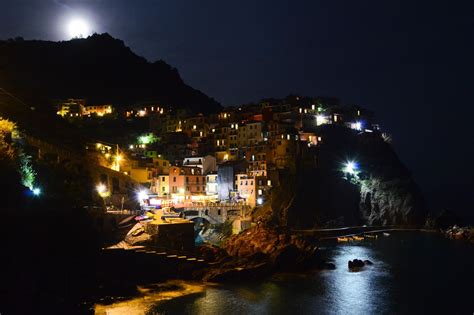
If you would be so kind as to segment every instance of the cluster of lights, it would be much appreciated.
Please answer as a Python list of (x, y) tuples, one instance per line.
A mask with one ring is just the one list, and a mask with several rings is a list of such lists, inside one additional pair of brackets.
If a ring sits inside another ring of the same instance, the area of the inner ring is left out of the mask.
[(363, 126), (362, 122), (358, 121), (354, 123), (351, 123), (351, 128), (355, 130), (361, 131)]

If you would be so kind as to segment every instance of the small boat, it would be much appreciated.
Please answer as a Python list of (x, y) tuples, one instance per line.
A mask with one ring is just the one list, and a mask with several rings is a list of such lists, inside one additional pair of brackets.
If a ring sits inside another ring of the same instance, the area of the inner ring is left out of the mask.
[(350, 239), (347, 237), (337, 237), (337, 241), (340, 242), (348, 242)]
[(391, 235), (390, 234), (386, 232), (383, 232), (383, 235), (387, 237)]
[(353, 236), (353, 240), (358, 241), (364, 240), (364, 237), (360, 236)]
[(365, 234), (364, 236), (368, 238), (378, 239), (377, 238), (378, 236), (373, 234)]

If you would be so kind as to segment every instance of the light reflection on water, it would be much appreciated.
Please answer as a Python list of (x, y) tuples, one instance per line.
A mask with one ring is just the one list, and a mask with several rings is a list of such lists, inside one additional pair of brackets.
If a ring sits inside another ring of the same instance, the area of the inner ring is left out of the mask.
[[(385, 270), (386, 266), (372, 250), (369, 243), (361, 246), (350, 244), (346, 245), (339, 245), (329, 250), (337, 270), (319, 272), (301, 275), (293, 274), (287, 274), (277, 275), (267, 282), (239, 285), (226, 284), (220, 287), (208, 288), (204, 294), (184, 301), (174, 300), (158, 306), (154, 310), (155, 314), (260, 314), (364, 314), (383, 313), (387, 311), (388, 303), (384, 302), (387, 295), (382, 283), (386, 281), (391, 275)], [(358, 272), (352, 272), (348, 270), (347, 263), (354, 258), (370, 260), (377, 263)]]
[[(336, 268), (332, 273), (326, 273), (326, 282), (330, 284), (331, 292), (327, 294), (327, 298), (331, 301), (327, 306), (332, 308), (336, 313), (345, 314), (367, 314), (380, 313), (385, 307), (379, 302), (384, 300), (385, 289), (381, 283), (391, 275), (384, 270), (385, 266), (384, 262), (379, 260), (369, 246), (344, 245), (339, 247), (335, 256), (334, 256)], [(366, 267), (362, 270), (357, 272), (352, 272), (348, 270), (348, 261), (355, 258), (366, 260), (367, 259), (373, 262), (377, 261), (376, 265)]]
[[(335, 263), (337, 269), (304, 274), (279, 274), (264, 282), (233, 284), (207, 287), (202, 293), (144, 306), (142, 312), (148, 314), (290, 314), (379, 314), (464, 313), (471, 314), (474, 309), (471, 294), (474, 290), (474, 252), (471, 245), (458, 243), (430, 235), (405, 234), (374, 241), (370, 240), (354, 243), (331, 245), (324, 250), (329, 260)], [(347, 262), (355, 258), (371, 260), (374, 264), (363, 269), (359, 272), (349, 272)], [(108, 309), (114, 309), (112, 304)]]

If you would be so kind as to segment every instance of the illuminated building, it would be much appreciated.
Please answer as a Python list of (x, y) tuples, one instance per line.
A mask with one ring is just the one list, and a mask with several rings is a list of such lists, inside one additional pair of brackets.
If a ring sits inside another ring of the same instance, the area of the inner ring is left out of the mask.
[(108, 114), (112, 114), (113, 110), (113, 106), (109, 104), (105, 104), (107, 105), (101, 105), (85, 106), (84, 115), (96, 115), (100, 117)]
[(240, 147), (248, 146), (254, 144), (256, 144), (263, 141), (262, 124), (261, 122), (247, 122), (239, 127), (237, 134), (237, 146)]
[(165, 197), (169, 196), (170, 192), (169, 187), (170, 189), (169, 180), (169, 175), (167, 174), (163, 174), (155, 177), (153, 183), (151, 190), (155, 192), (160, 197)]
[(203, 172), (203, 174), (207, 174), (211, 172), (216, 172), (217, 170), (217, 166), (216, 159), (214, 156), (210, 155), (205, 155), (207, 156), (202, 156), (186, 157), (183, 161), (183, 166), (193, 166), (201, 168)]
[(236, 174), (236, 184), (238, 195), (238, 197), (244, 199), (246, 204), (250, 205), (252, 207), (256, 207), (257, 193), (257, 184), (254, 176), (249, 176), (246, 174)]
[(78, 117), (83, 115), (85, 111), (85, 106), (86, 102), (85, 99), (66, 99), (68, 100), (57, 101), (57, 114), (63, 117)]
[(230, 161), (224, 162), (218, 165), (218, 176), (217, 180), (218, 184), (218, 195), (220, 200), (229, 200), (235, 195), (236, 191), (236, 175), (245, 173), (248, 167), (248, 163), (244, 160), (237, 160), (235, 161)]
[(186, 195), (185, 199), (188, 200), (190, 199), (190, 195), (205, 195), (206, 191), (206, 177), (203, 173), (202, 169), (198, 167), (182, 167), (182, 170), (184, 170), (185, 180), (185, 195)]
[(217, 173), (206, 174), (206, 194), (212, 196), (217, 196), (218, 194), (218, 188), (217, 177), (218, 177)]

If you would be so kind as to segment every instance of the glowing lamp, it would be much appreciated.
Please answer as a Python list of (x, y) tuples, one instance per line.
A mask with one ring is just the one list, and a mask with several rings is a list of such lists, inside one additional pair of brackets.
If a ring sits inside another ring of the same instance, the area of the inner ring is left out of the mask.
[(105, 193), (106, 189), (106, 186), (104, 184), (100, 184), (96, 186), (96, 189), (99, 194), (101, 194)]
[(139, 201), (142, 201), (148, 198), (148, 195), (146, 191), (144, 190), (142, 190), (138, 192), (137, 197)]
[(257, 197), (257, 203), (258, 205), (262, 205), (263, 203), (263, 198), (259, 197), (258, 199)]
[(41, 189), (36, 187), (37, 188), (33, 188), (32, 191), (33, 195), (35, 196), (39, 196), (41, 193)]
[(356, 163), (352, 161), (348, 161), (345, 165), (344, 169), (342, 170), (346, 173), (348, 173), (352, 175), (356, 174), (358, 167), (357, 163)]
[(322, 124), (327, 124), (328, 122), (328, 121), (327, 117), (326, 117), (322, 115), (317, 115), (316, 118), (316, 122), (317, 126), (324, 125)]

